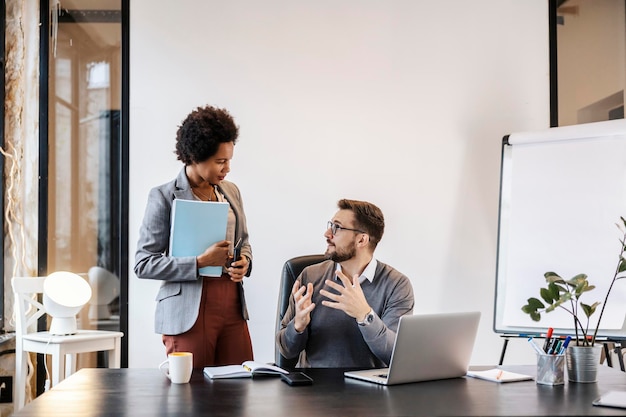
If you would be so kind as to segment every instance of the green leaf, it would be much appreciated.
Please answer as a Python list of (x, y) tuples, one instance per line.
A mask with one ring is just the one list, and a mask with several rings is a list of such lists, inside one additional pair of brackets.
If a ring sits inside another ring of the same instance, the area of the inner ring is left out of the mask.
[(553, 297), (552, 292), (550, 289), (545, 288), (541, 288), (540, 290), (540, 294), (544, 301), (545, 300), (547, 304), (552, 304), (554, 299), (559, 297), (558, 296), (558, 289), (556, 297)]
[(543, 274), (547, 282), (564, 282), (563, 278), (562, 278), (557, 274), (554, 272), (547, 272)]
[(619, 264), (618, 272), (620, 273), (626, 271), (626, 259), (623, 257), (621, 257)]
[(532, 313), (531, 312), (530, 316), (532, 320), (537, 322), (540, 321), (541, 317), (540, 313), (536, 312)]
[(580, 304), (587, 318), (588, 318), (594, 313), (596, 309), (600, 304), (599, 302), (596, 302), (592, 305), (591, 306), (583, 303), (581, 302)]
[(545, 308), (545, 305), (538, 299), (534, 297), (532, 297), (527, 300), (528, 302), (528, 306), (536, 310), (541, 308), (541, 309)]
[(586, 274), (581, 273), (573, 277), (569, 280), (568, 279), (567, 283), (573, 286), (577, 286), (582, 284), (587, 281), (587, 277), (588, 278)]
[(583, 293), (588, 292), (596, 288), (596, 286), (594, 285), (589, 285), (589, 283), (585, 281), (585, 282), (577, 287), (575, 292), (576, 294), (576, 298), (579, 298)]
[(531, 315), (531, 319), (534, 315), (538, 314), (536, 310), (544, 308), (544, 305), (539, 299), (532, 297), (527, 300), (529, 304), (522, 306), (522, 311), (527, 314)]
[(560, 286), (555, 283), (551, 283), (548, 285), (548, 289), (550, 293), (550, 297), (554, 300), (558, 299), (560, 295), (561, 292), (565, 292), (567, 291), (564, 287)]

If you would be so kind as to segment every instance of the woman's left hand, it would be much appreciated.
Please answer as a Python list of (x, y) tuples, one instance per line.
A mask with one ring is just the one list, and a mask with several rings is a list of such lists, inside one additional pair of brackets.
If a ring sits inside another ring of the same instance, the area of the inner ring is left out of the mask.
[(228, 268), (228, 272), (232, 281), (237, 282), (241, 282), (248, 270), (249, 264), (248, 258), (243, 255), (239, 261), (232, 262), (231, 266)]

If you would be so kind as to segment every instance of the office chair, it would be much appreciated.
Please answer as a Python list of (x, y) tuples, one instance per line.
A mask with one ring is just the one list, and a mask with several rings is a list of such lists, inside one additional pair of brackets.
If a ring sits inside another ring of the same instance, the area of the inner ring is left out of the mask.
[[(276, 332), (280, 331), (281, 322), (289, 305), (289, 301), (291, 296), (291, 290), (295, 281), (305, 267), (322, 262), (326, 259), (324, 255), (319, 254), (317, 255), (305, 255), (292, 258), (286, 261), (283, 267), (279, 292), (276, 320)], [(275, 348), (275, 362), (277, 366), (287, 369), (294, 369), (298, 361), (298, 358), (288, 359), (282, 356), (277, 346)]]
[(15, 302), (16, 326), (16, 364), (14, 390), (14, 412), (19, 410), (25, 405), (26, 391), (26, 382), (28, 375), (27, 356), (29, 352), (51, 355), (52, 369), (51, 387), (55, 385), (71, 374), (76, 371), (76, 355), (80, 353), (108, 351), (108, 365), (112, 368), (120, 368), (121, 340), (123, 333), (115, 331), (83, 330), (78, 330), (76, 334), (62, 336), (52, 335), (48, 331), (42, 332), (31, 331), (36, 325), (39, 318), (47, 314), (42, 303), (37, 300), (37, 295), (42, 294), (46, 277), (13, 277), (11, 281)]

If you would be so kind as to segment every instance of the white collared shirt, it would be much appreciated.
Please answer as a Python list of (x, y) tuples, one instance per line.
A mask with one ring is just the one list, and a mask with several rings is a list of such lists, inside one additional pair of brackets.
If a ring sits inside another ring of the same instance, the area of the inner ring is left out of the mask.
[[(373, 258), (368, 264), (359, 278), (359, 283), (362, 284), (366, 280), (373, 282), (377, 266), (377, 259)], [(335, 271), (341, 271), (341, 267), (340, 263), (336, 263)], [(335, 279), (340, 280), (336, 274)]]

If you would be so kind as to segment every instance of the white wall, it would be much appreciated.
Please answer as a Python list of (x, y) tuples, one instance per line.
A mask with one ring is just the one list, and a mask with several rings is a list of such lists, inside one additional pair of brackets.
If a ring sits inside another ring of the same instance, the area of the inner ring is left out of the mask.
[[(131, 1), (130, 222), (130, 256), (132, 260), (149, 188), (174, 178), (181, 166), (173, 153), (176, 127), (194, 106), (212, 104), (229, 109), (242, 129), (229, 178), (237, 183), (243, 192), (254, 255), (254, 275), (245, 284), (251, 316), (250, 324), (256, 360), (273, 361), (275, 312), (281, 267), (292, 256), (322, 252), (326, 246), (322, 234), (339, 198), (365, 199), (380, 205), (386, 217), (386, 231), (376, 256), (411, 277), (416, 296), (416, 313), (467, 310), (481, 310), (483, 314), (472, 364), (497, 364), (502, 342), (492, 331), (501, 139), (507, 133), (549, 127), (548, 34), (547, 4), (546, 0), (402, 1), (327, 0), (312, 2), (292, 0), (236, 1), (180, 0), (162, 7), (151, 0)], [(152, 333), (155, 296), (159, 283), (136, 279), (130, 266), (129, 366), (154, 367), (165, 357), (159, 336)], [(528, 362), (534, 357), (527, 345), (511, 344), (505, 363)]]

